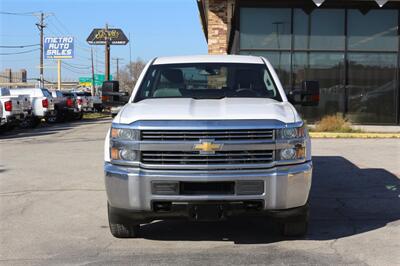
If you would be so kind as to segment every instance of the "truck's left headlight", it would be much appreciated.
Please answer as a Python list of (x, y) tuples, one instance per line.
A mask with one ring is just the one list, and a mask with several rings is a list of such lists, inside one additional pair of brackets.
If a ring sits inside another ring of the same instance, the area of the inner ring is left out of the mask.
[(114, 160), (133, 161), (137, 161), (139, 156), (139, 155), (138, 151), (124, 148), (120, 148), (120, 149), (114, 147), (112, 148), (111, 149), (111, 159)]
[(140, 134), (139, 130), (122, 128), (112, 128), (111, 131), (111, 138), (115, 139), (126, 140), (139, 140), (140, 136)]

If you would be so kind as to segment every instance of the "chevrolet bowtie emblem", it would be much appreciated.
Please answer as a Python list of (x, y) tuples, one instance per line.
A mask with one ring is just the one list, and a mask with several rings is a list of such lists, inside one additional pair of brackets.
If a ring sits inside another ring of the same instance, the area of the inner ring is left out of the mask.
[(216, 151), (221, 149), (223, 145), (221, 144), (216, 144), (209, 141), (204, 141), (199, 144), (195, 144), (193, 148), (193, 150), (198, 151), (200, 151), (200, 153), (210, 154), (214, 154), (215, 152)]

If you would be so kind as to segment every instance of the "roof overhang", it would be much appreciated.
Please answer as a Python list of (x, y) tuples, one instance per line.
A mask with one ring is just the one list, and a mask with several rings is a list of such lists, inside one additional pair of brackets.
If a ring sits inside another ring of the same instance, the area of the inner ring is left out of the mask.
[[(198, 8), (202, 26), (205, 37), (208, 42), (208, 22), (207, 17), (208, 7), (209, 1), (213, 1), (211, 0), (196, 0)], [(351, 0), (354, 2), (370, 2), (368, 3), (374, 2), (380, 7), (382, 7), (389, 2), (395, 2), (400, 3), (400, 0)], [(322, 6), (326, 2), (333, 2), (336, 0), (309, 0), (310, 2), (314, 2), (314, 4), (318, 7)], [(247, 0), (240, 0), (241, 2), (245, 2)], [(266, 2), (269, 0), (263, 0)], [(249, 1), (253, 1), (255, 0), (251, 0)]]
[[(389, 3), (389, 0), (354, 0), (357, 1), (370, 1), (368, 2), (374, 1), (380, 6), (378, 7), (383, 7), (388, 1)], [(319, 7), (320, 6), (327, 0), (312, 0), (315, 4), (315, 5)], [(393, 2), (399, 2), (399, 0), (390, 0)]]

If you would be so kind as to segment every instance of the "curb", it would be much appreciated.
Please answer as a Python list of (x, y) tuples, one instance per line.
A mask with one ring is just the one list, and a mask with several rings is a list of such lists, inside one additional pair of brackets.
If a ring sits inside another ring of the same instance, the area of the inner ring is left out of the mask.
[(388, 139), (386, 138), (400, 139), (400, 133), (346, 133), (326, 132), (311, 132), (309, 133), (312, 139), (313, 138), (365, 138), (363, 139), (370, 138), (381, 138)]

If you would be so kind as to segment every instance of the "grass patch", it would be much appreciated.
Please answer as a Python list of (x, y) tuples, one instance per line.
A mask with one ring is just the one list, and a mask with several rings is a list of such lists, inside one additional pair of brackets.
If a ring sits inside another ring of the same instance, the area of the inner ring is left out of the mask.
[(360, 133), (363, 131), (359, 129), (353, 129), (350, 122), (346, 119), (344, 118), (342, 114), (338, 113), (339, 114), (326, 116), (319, 121), (315, 124), (315, 128), (313, 128), (309, 131), (316, 132), (327, 132), (346, 133)]
[(108, 113), (101, 113), (95, 112), (97, 113), (84, 113), (83, 118), (84, 119), (98, 119), (107, 118), (111, 118), (110, 114)]

